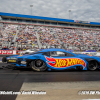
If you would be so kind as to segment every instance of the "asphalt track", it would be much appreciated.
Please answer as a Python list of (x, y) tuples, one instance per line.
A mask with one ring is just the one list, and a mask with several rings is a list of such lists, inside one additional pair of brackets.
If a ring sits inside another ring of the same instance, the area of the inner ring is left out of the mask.
[[(73, 91), (77, 91), (76, 93), (79, 91), (75, 90), (78, 83), (82, 84), (84, 85), (88, 83), (86, 82), (90, 83), (88, 84), (89, 87), (89, 84), (91, 84), (93, 85), (89, 88), (87, 87), (87, 89), (91, 89), (94, 87), (93, 89), (98, 89), (100, 90), (99, 83), (100, 85), (100, 70), (98, 71), (81, 71), (81, 72), (79, 71), (71, 70), (60, 72), (35, 72), (30, 69), (25, 68), (23, 69), (24, 68), (18, 69), (12, 69), (2, 68), (4, 69), (0, 69), (0, 91), (13, 91), (18, 92), (18, 91), (27, 89), (29, 90), (34, 89), (38, 90), (38, 89), (39, 86), (42, 90), (44, 86), (44, 84), (42, 87), (42, 84), (38, 86), (35, 85), (38, 83), (42, 83), (41, 82), (45, 84), (46, 87), (47, 85), (51, 83), (50, 87), (51, 86), (54, 86), (54, 87), (52, 87), (44, 88), (44, 90), (48, 91), (49, 94), (52, 94), (52, 97), (53, 97), (54, 94), (51, 93), (49, 89), (54, 90), (54, 88), (55, 87), (57, 90), (57, 85), (53, 85), (56, 84), (58, 84), (58, 87), (60, 87), (60, 89), (59, 91), (63, 90), (65, 84), (71, 83), (71, 86), (69, 87), (75, 86), (71, 89), (75, 88)], [(26, 95), (22, 97), (21, 96), (13, 95), (1, 95), (0, 93), (0, 100), (27, 100), (29, 98)], [(0, 63), (0, 67), (5, 65), (6, 64)], [(60, 100), (58, 99), (54, 96), (55, 98), (51, 98), (57, 100)], [(95, 96), (98, 98), (100, 98), (100, 94), (99, 96)], [(76, 84), (72, 85), (74, 84), (72, 83), (77, 83), (76, 86), (74, 85)], [(45, 97), (42, 99), (45, 100), (49, 98), (44, 99), (46, 98)], [(83, 90), (87, 85), (82, 88)], [(92, 84), (94, 84), (94, 83), (92, 82), (96, 82), (95, 85)], [(39, 100), (37, 99), (33, 98), (35, 99), (33, 100)], [(78, 89), (78, 86), (77, 89), (80, 90), (81, 88)], [(33, 87), (35, 86), (37, 87), (37, 88)], [(80, 85), (79, 85), (80, 87), (82, 86)], [(38, 97), (40, 100), (39, 96)], [(31, 99), (34, 97), (30, 98)], [(93, 98), (92, 96), (91, 98)], [(29, 84), (26, 84), (27, 83)], [(33, 85), (34, 83), (34, 86)], [(56, 92), (57, 94), (57, 91)], [(49, 97), (50, 99), (50, 96)], [(26, 96), (26, 99), (25, 98)], [(23, 98), (25, 99), (22, 99)]]

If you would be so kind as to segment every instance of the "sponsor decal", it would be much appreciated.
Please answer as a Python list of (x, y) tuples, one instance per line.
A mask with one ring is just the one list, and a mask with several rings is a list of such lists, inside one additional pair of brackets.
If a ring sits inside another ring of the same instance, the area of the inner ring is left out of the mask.
[(6, 58), (9, 59), (11, 58)]
[[(48, 64), (53, 67), (60, 68), (69, 67), (75, 65), (79, 65), (79, 64), (83, 66), (84, 69), (86, 64), (85, 61), (79, 58), (65, 58), (59, 59), (61, 58), (56, 58), (50, 57), (50, 58), (45, 56), (46, 59)], [(48, 61), (49, 61), (49, 62), (48, 63)]]
[(16, 62), (16, 60), (8, 60), (8, 62)]
[(16, 59), (18, 58), (13, 57), (10, 57), (10, 59)]
[(22, 56), (24, 55), (19, 55), (19, 57)]

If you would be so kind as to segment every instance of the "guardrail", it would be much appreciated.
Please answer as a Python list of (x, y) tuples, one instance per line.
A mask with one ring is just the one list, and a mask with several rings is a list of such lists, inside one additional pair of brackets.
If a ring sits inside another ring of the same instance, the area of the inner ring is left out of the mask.
[(21, 53), (22, 55), (23, 51), (24, 50), (0, 50), (0, 55), (13, 55), (20, 54)]
[[(23, 54), (23, 50), (0, 50), (0, 55), (10, 55)], [(72, 53), (81, 54), (85, 54), (95, 56), (99, 56), (100, 58), (100, 52), (74, 52)]]
[(16, 50), (0, 50), (0, 54), (5, 55), (16, 55)]

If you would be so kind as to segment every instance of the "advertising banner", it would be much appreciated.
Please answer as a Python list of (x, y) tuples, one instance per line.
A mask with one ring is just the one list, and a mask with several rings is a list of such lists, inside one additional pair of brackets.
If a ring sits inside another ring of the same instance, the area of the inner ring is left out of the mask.
[(1, 54), (8, 55), (6, 54), (13, 55), (14, 54), (14, 50), (0, 50), (0, 54)]

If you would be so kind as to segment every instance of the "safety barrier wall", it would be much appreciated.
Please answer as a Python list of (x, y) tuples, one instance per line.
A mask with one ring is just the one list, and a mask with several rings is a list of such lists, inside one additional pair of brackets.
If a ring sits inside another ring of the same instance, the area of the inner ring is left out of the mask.
[(25, 52), (22, 50), (0, 50), (0, 55), (14, 55), (19, 54), (23, 54)]
[(16, 50), (0, 50), (0, 54), (5, 55), (16, 55)]
[[(0, 55), (11, 55), (22, 54), (24, 52), (21, 50), (0, 50)], [(74, 52), (72, 53), (79, 54), (85, 54), (95, 56), (100, 56), (100, 52)]]

